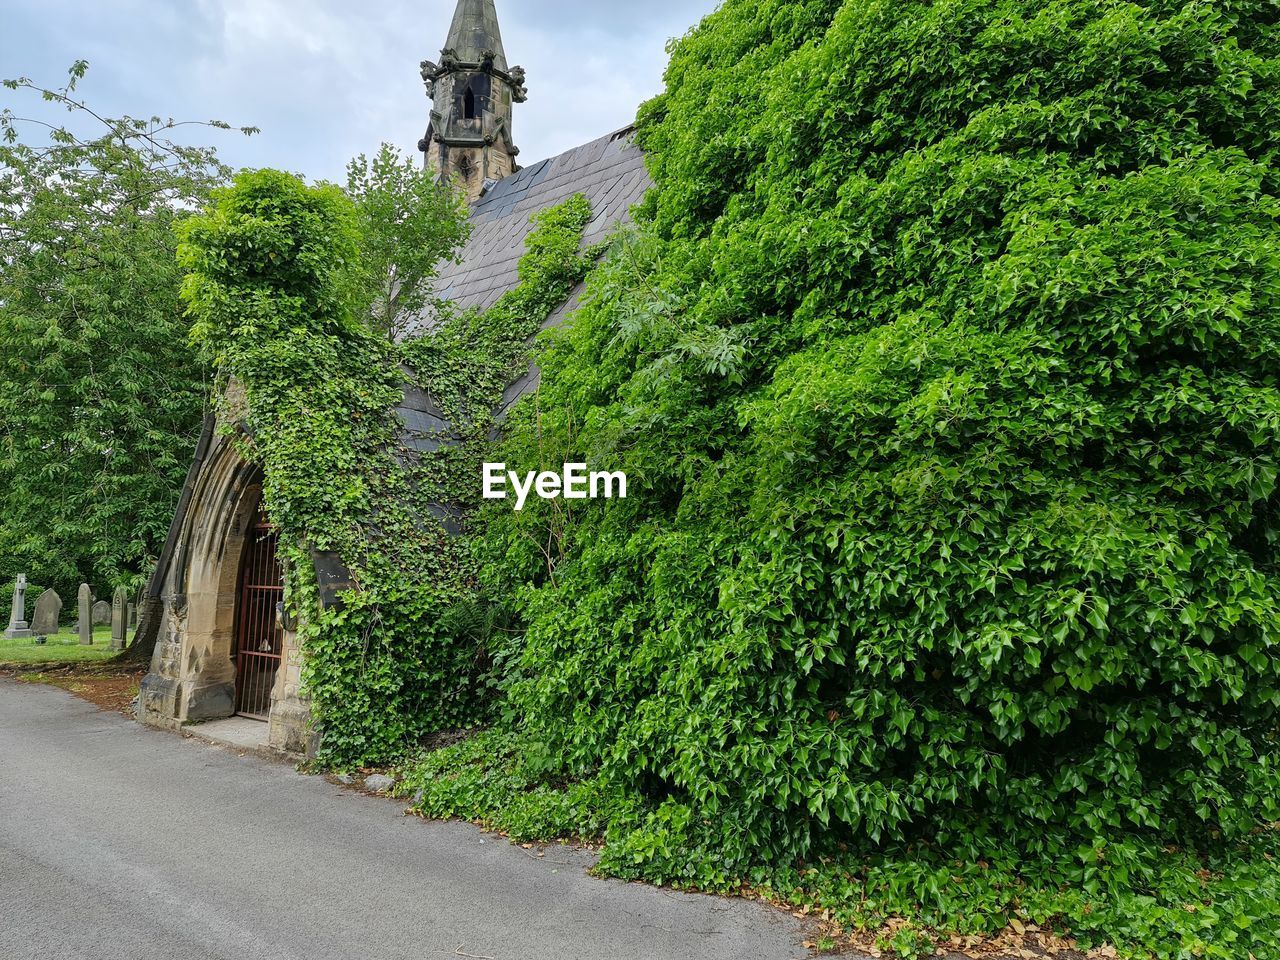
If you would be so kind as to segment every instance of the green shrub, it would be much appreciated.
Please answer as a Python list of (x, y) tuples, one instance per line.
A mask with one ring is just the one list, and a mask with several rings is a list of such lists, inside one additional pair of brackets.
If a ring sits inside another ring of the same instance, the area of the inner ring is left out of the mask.
[[(518, 734), (493, 729), (457, 745), (428, 754), (405, 766), (397, 790), (420, 816), (474, 820), (518, 842), (563, 839), (606, 840), (597, 872), (703, 890), (754, 895), (826, 918), (859, 945), (875, 942), (886, 954), (906, 958), (933, 956), (936, 944), (957, 938), (1017, 940), (1030, 930), (1074, 939), (1083, 950), (1111, 942), (1121, 958), (1183, 960), (1189, 957), (1270, 960), (1280, 957), (1280, 867), (1280, 832), (1273, 826), (1211, 853), (1199, 853), (1138, 836), (1083, 842), (1062, 830), (1044, 831), (1030, 850), (1025, 836), (986, 839), (980, 852), (957, 845), (947, 849), (934, 843), (884, 844), (868, 851), (834, 850), (831, 856), (787, 863), (759, 863), (741, 872), (726, 863), (718, 823), (692, 815), (688, 806), (668, 801), (655, 808), (599, 776), (548, 782), (546, 749)], [(828, 926), (827, 945), (846, 939)]]
[(590, 302), (545, 351), (542, 394), (515, 420), (504, 459), (525, 469), (577, 459), (631, 473), (631, 500), (490, 512), (484, 549), (492, 588), (517, 592), (528, 629), (509, 683), (510, 707), (559, 775), (598, 776), (651, 801), (651, 820), (619, 844), (650, 865), (706, 830), (726, 872), (831, 850), (834, 843), (932, 841), (974, 849), (1005, 837), (1147, 835), (1210, 845), (1280, 816), (1277, 522), (1280, 296), (1276, 9), (1268, 2), (1181, 3), (1102, 0), (952, 0), (932, 3), (730, 0), (674, 48), (666, 93), (643, 110), (641, 132), (656, 180), (640, 224), (592, 280)]

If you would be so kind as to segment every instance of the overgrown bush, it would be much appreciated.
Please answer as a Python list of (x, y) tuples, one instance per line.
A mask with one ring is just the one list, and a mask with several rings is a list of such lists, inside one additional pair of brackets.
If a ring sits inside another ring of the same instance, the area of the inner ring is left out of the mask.
[(826, 945), (877, 946), (888, 955), (912, 959), (934, 955), (937, 944), (952, 948), (979, 945), (978, 954), (1022, 955), (1026, 936), (1056, 948), (1114, 945), (1088, 956), (1175, 960), (1191, 957), (1268, 960), (1280, 957), (1280, 867), (1280, 829), (1269, 829), (1209, 852), (1183, 849), (1150, 837), (1130, 836), (1082, 841), (1063, 828), (1046, 831), (1037, 850), (1029, 855), (1025, 834), (985, 838), (980, 846), (944, 846), (927, 842), (877, 844), (871, 849), (840, 849), (817, 859), (743, 865), (727, 862), (716, 830), (685, 805), (669, 802), (657, 807), (600, 775), (564, 780), (546, 777), (546, 751), (507, 730), (490, 730), (407, 765), (397, 791), (420, 816), (474, 820), (518, 842), (572, 838), (606, 841), (597, 870), (610, 875), (763, 898), (824, 919)]
[(648, 800), (656, 813), (615, 844), (644, 869), (674, 851), (691, 862), (653, 868), (669, 878), (697, 879), (691, 843), (714, 851), (725, 873), (853, 846), (927, 839), (964, 852), (1015, 836), (1025, 849), (1129, 832), (1211, 846), (1280, 816), (1276, 729), (1280, 697), (1277, 481), (1280, 427), (1280, 256), (1276, 7), (1260, 0), (1202, 3), (1089, 0), (953, 0), (929, 3), (730, 0), (674, 48), (666, 93), (643, 109), (641, 131), (656, 182), (641, 221), (592, 280), (592, 299), (545, 352), (542, 393), (515, 421), (504, 459), (529, 468), (580, 459), (631, 473), (631, 500), (573, 507), (543, 503), (490, 513), (485, 549), (491, 585), (518, 593), (527, 631), (508, 693), (527, 740), (554, 776), (598, 776)]

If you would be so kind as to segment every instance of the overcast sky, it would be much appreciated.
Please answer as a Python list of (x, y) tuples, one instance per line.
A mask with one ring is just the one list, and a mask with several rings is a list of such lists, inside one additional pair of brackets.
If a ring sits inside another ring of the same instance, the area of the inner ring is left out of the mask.
[[(428, 106), (418, 66), (422, 59), (438, 59), (457, 0), (0, 0), (0, 79), (24, 75), (47, 86), (62, 86), (68, 65), (80, 57), (91, 63), (79, 92), (95, 107), (110, 113), (195, 120), (215, 119), (263, 128), (254, 138), (218, 133), (213, 139), (223, 159), (234, 166), (275, 166), (316, 179), (340, 180), (347, 159), (386, 140), (413, 152), (427, 125)], [(496, 0), (508, 60), (527, 68), (530, 102), (515, 107), (515, 136), (524, 166), (630, 123), (640, 102), (660, 91), (666, 41), (683, 33), (717, 5), (714, 0)], [(32, 102), (0, 88), (0, 103), (28, 113)]]

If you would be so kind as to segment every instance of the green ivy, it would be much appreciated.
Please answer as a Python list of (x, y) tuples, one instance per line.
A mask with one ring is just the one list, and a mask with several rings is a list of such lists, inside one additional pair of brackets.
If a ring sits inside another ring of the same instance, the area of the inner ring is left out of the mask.
[[(223, 377), (223, 423), (235, 431), (247, 459), (263, 467), (265, 503), (290, 571), (290, 603), (300, 614), (305, 688), (322, 733), (320, 759), (329, 766), (384, 762), (397, 758), (428, 732), (475, 723), (489, 715), (490, 637), (500, 621), (500, 612), (478, 596), (469, 538), (450, 536), (430, 510), (436, 503), (454, 508), (464, 520), (479, 494), (480, 460), (497, 400), (528, 353), (530, 337), (585, 273), (591, 256), (580, 256), (581, 235), (591, 209), (580, 195), (541, 215), (521, 264), (521, 284), (488, 310), (447, 318), (432, 334), (396, 345), (370, 326), (371, 292), (361, 265), (365, 238), (351, 200), (335, 186), (309, 187), (294, 177), (270, 170), (241, 174), (209, 212), (183, 225), (180, 258), (188, 273), (183, 292), (195, 321), (193, 334)], [(408, 363), (413, 381), (438, 399), (453, 426), (439, 453), (422, 456), (399, 444), (398, 406)], [(349, 573), (354, 587), (322, 610), (313, 567), (313, 552), (334, 553)]]

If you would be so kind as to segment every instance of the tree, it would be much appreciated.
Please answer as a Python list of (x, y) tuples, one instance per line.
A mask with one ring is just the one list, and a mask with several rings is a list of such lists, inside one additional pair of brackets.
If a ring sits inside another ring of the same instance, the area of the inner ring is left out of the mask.
[(361, 269), (369, 285), (374, 325), (393, 338), (407, 332), (414, 320), (430, 308), (440, 308), (433, 296), (432, 284), (440, 264), (454, 256), (468, 234), (465, 198), (385, 142), (371, 161), (363, 153), (349, 164), (347, 190), (356, 205), (361, 224)]
[[(49, 90), (24, 77), (3, 82), (12, 94), (36, 96), (71, 115), (66, 125), (17, 114), (10, 105), (0, 111), (0, 464), (0, 579), (22, 572), (69, 595), (81, 579), (97, 586), (139, 585), (165, 537), (199, 430), (205, 403), (205, 370), (188, 344), (188, 327), (178, 295), (180, 278), (173, 227), (228, 174), (210, 147), (184, 145), (174, 138), (185, 123), (170, 119), (103, 116), (74, 95), (88, 65), (83, 60), (72, 66), (66, 87)], [(197, 126), (228, 129), (215, 121)]]

